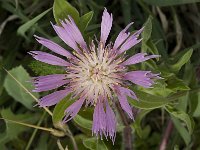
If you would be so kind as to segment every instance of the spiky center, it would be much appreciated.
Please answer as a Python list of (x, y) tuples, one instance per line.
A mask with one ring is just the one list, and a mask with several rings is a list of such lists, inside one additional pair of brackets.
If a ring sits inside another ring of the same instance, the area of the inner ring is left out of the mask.
[(125, 70), (124, 66), (120, 66), (121, 61), (122, 63), (122, 58), (120, 58), (114, 59), (112, 50), (109, 46), (104, 48), (102, 44), (100, 44), (97, 49), (94, 44), (91, 44), (91, 46), (89, 52), (82, 54), (76, 54), (77, 58), (78, 56), (79, 61), (74, 64), (74, 66), (70, 67), (69, 71), (68, 72), (68, 76), (71, 80), (71, 85), (70, 85), (73, 89), (76, 96), (85, 96), (89, 103), (94, 103), (98, 100), (100, 96), (104, 97), (111, 98), (112, 94), (112, 88), (113, 84), (121, 84), (121, 75)]

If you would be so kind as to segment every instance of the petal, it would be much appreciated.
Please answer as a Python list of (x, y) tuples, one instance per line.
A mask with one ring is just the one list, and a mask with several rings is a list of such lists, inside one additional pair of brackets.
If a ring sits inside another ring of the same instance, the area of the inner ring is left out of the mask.
[(111, 29), (112, 25), (113, 18), (111, 13), (110, 15), (109, 13), (108, 13), (106, 8), (105, 8), (103, 13), (101, 25), (101, 35), (100, 40), (103, 44), (104, 46), (105, 44)]
[(53, 27), (57, 34), (67, 45), (73, 49), (78, 52), (80, 52), (80, 51), (76, 43), (76, 42), (72, 36), (70, 32), (68, 35), (68, 33), (63, 27), (57, 26), (52, 24)]
[(51, 106), (56, 104), (60, 101), (72, 91), (70, 89), (67, 89), (63, 90), (57, 91), (41, 98), (39, 104), (40, 107)]
[(138, 39), (138, 37), (143, 30), (143, 28), (137, 31), (126, 40), (120, 48), (118, 52), (118, 54), (120, 54), (128, 50), (134, 46), (135, 45), (139, 43), (142, 39)]
[(154, 83), (155, 82), (151, 79), (159, 76), (157, 75), (159, 74), (152, 74), (151, 71), (130, 71), (132, 72), (128, 72), (124, 77), (125, 79), (130, 81), (136, 84), (144, 87), (147, 88), (151, 87)]
[(68, 58), (75, 57), (73, 55), (63, 48), (57, 44), (50, 40), (37, 36), (35, 36), (37, 41), (41, 44), (49, 49), (54, 52), (61, 55), (66, 57)]
[(118, 96), (119, 101), (122, 108), (128, 115), (131, 119), (134, 119), (132, 109), (128, 102), (127, 97), (128, 96), (134, 99), (138, 99), (137, 98), (134, 92), (133, 91), (123, 87), (118, 86), (114, 85), (116, 86), (114, 87), (116, 91), (117, 96)]
[(115, 115), (113, 111), (109, 105), (107, 101), (106, 103), (106, 125), (107, 123), (106, 128), (107, 136), (109, 136), (113, 143), (114, 143), (116, 135), (116, 120)]
[(63, 122), (65, 122), (65, 123), (74, 118), (77, 114), (81, 108), (85, 100), (84, 96), (83, 98), (82, 96), (81, 98), (68, 107), (65, 111), (66, 115), (64, 119), (63, 118)]
[(54, 75), (50, 75), (42, 76), (34, 77), (32, 78), (32, 82), (38, 83), (49, 82), (50, 83), (56, 81), (62, 80), (66, 78), (66, 74), (52, 74)]
[(83, 37), (79, 29), (76, 25), (72, 17), (71, 16), (67, 16), (69, 17), (69, 20), (65, 19), (65, 23), (64, 21), (61, 21), (61, 23), (64, 28), (69, 35), (70, 33), (72, 38), (73, 36), (73, 38), (76, 42), (77, 43), (82, 47), (80, 48), (87, 49), (87, 45), (86, 42), (85, 42)]
[(130, 34), (130, 32), (126, 33), (126, 32), (128, 29), (133, 23), (133, 22), (129, 23), (125, 28), (125, 29), (122, 30), (119, 34), (115, 41), (113, 48), (115, 50), (127, 39)]
[(136, 54), (129, 58), (121, 64), (124, 65), (130, 65), (139, 63), (147, 60), (153, 58), (160, 57), (160, 55), (153, 55), (145, 56), (148, 54), (144, 53), (140, 53)]
[(68, 66), (72, 65), (68, 62), (58, 57), (48, 53), (39, 51), (32, 51), (28, 52), (28, 53), (34, 57), (32, 58), (36, 58), (35, 59), (48, 64), (62, 66)]
[(35, 90), (34, 88), (33, 92), (41, 92), (51, 90), (59, 87), (64, 85), (65, 84), (66, 84), (70, 82), (69, 80), (59, 80), (61, 81), (56, 81), (49, 83), (50, 82), (42, 83), (36, 83), (34, 84), (35, 86)]
[(98, 102), (95, 107), (93, 115), (93, 123), (92, 130), (92, 134), (96, 134), (97, 137), (99, 134), (102, 140), (102, 135), (104, 134), (107, 138), (106, 131), (106, 114), (104, 110), (103, 104), (102, 102)]

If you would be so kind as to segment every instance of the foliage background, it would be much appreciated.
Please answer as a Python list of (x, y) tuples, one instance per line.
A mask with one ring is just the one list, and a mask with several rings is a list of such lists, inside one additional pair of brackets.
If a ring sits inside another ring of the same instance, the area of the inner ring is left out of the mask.
[[(163, 141), (166, 140), (166, 149), (200, 149), (200, 129), (200, 92), (199, 88), (200, 72), (200, 9), (199, 0), (100, 0), (69, 0), (68, 3), (64, 0), (47, 0), (43, 1), (35, 0), (0, 0), (0, 92), (0, 114), (2, 119), (0, 121), (0, 150), (13, 149), (19, 150), (24, 149), (50, 150), (61, 149), (66, 146), (70, 149), (74, 149), (73, 143), (77, 144), (79, 149), (149, 149), (162, 149)], [(134, 27), (130, 28), (133, 31), (140, 28), (145, 25), (145, 29), (142, 34), (143, 42), (130, 50), (127, 55), (141, 51), (156, 54), (163, 56), (155, 62), (151, 60), (137, 66), (132, 67), (143, 69), (148, 69), (156, 72), (160, 72), (164, 79), (159, 81), (153, 89), (143, 89), (139, 87), (133, 87), (140, 99), (140, 102), (130, 101), (135, 115), (135, 122), (128, 120), (128, 124), (124, 124), (118, 115), (118, 129), (115, 145), (109, 140), (98, 140), (91, 135), (92, 108), (83, 109), (74, 120), (63, 126), (60, 124), (64, 110), (71, 104), (68, 96), (55, 107), (49, 108), (53, 115), (53, 117), (43, 109), (34, 106), (38, 98), (46, 93), (37, 94), (28, 92), (33, 88), (29, 82), (31, 76), (43, 75), (61, 72), (60, 68), (53, 67), (35, 61), (26, 53), (31, 50), (42, 50), (46, 51), (46, 49), (37, 43), (33, 36), (35, 34), (51, 39), (62, 44), (50, 25), (50, 21), (55, 22), (59, 22), (59, 18), (65, 18), (68, 14), (72, 15), (78, 24), (86, 39), (94, 38), (94, 34), (99, 37), (101, 17), (104, 7), (113, 13), (114, 21), (110, 39), (113, 40), (122, 29), (129, 23), (134, 21)], [(132, 139), (128, 138), (126, 134), (127, 128), (132, 131), (131, 133)]]

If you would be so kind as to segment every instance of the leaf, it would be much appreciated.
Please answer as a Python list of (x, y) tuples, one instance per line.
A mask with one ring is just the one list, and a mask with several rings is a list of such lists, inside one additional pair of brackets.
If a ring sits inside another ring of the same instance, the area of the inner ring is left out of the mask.
[(183, 54), (184, 55), (179, 56), (180, 59), (174, 64), (169, 67), (173, 70), (173, 71), (178, 72), (184, 64), (186, 64), (189, 60), (192, 55), (193, 51), (193, 49), (190, 49)]
[[(137, 114), (136, 118), (133, 124), (133, 126), (137, 133), (139, 137), (145, 139), (147, 136), (148, 138), (148, 134), (144, 131), (146, 130), (144, 129), (142, 129), (141, 124), (142, 119), (149, 113), (152, 111), (150, 110), (141, 110), (139, 114)], [(148, 126), (146, 126), (147, 128), (146, 129), (148, 129)]]
[(144, 2), (145, 2), (152, 5), (161, 6), (167, 6), (180, 5), (192, 3), (195, 3), (200, 2), (200, 0), (144, 0)]
[(159, 96), (152, 95), (141, 91), (135, 90), (133, 90), (138, 98), (140, 100), (136, 101), (138, 100), (134, 100), (129, 97), (128, 98), (129, 103), (134, 106), (138, 108), (145, 109), (153, 109), (162, 107), (169, 103), (169, 99), (168, 101), (166, 98)]
[(73, 120), (74, 120), (75, 123), (79, 126), (83, 128), (88, 130), (92, 130), (92, 121), (84, 118), (85, 117), (79, 116), (81, 115), (76, 115)]
[(82, 16), (81, 15), (80, 22), (80, 29), (82, 32), (85, 31), (85, 30), (90, 22), (93, 16), (94, 12), (92, 11), (91, 11), (87, 13)]
[(75, 7), (74, 7), (68, 2), (64, 0), (54, 0), (53, 9), (54, 18), (59, 25), (60, 23), (59, 19), (60, 20), (63, 20), (68, 18), (68, 14), (69, 15), (73, 18), (76, 23), (80, 22), (79, 21), (79, 13), (76, 9)]
[[(5, 120), (6, 124), (6, 128), (5, 132), (1, 133), (0, 134), (0, 144), (5, 143), (11, 140), (18, 138), (18, 135), (23, 132), (27, 130), (28, 128), (24, 126), (10, 122), (9, 122)], [(29, 113), (21, 114), (17, 114), (17, 115), (13, 113), (10, 109), (2, 109), (1, 111), (1, 115), (4, 119), (8, 119), (13, 120), (20, 122), (24, 122), (35, 123), (37, 119), (38, 118), (34, 115), (33, 117), (33, 115)]]
[(83, 140), (83, 143), (85, 147), (91, 150), (108, 150), (108, 149), (104, 143), (103, 140), (98, 140), (97, 137), (92, 137), (94, 138), (90, 138)]
[[(33, 104), (34, 100), (32, 96), (23, 89), (10, 75), (7, 75), (5, 81), (4, 86), (9, 95), (13, 97), (14, 99), (22, 104), (29, 109), (33, 109)], [(20, 82), (28, 91), (30, 91), (34, 88), (33, 87), (29, 81), (31, 80), (31, 78), (24, 68), (21, 66), (17, 66), (19, 67), (14, 68), (8, 72), (13, 76), (14, 76), (16, 80)], [(31, 95), (33, 95), (37, 98), (39, 97), (38, 93), (34, 93)]]
[(177, 119), (173, 117), (171, 118), (172, 120), (174, 125), (178, 131), (180, 135), (183, 139), (186, 145), (190, 145), (189, 144), (191, 140), (191, 136), (187, 130), (184, 126), (182, 126), (181, 122)]
[(55, 125), (60, 122), (61, 122), (63, 118), (65, 115), (65, 113), (64, 113), (68, 106), (69, 107), (74, 101), (74, 99), (69, 99), (71, 98), (71, 94), (70, 94), (67, 96), (56, 105), (53, 111), (53, 113), (52, 120), (54, 125)]
[(195, 117), (199, 117), (200, 115), (200, 92), (194, 94), (193, 95), (192, 93), (191, 98), (195, 99), (191, 102), (196, 101), (196, 105), (194, 106), (196, 106), (194, 110), (193, 111), (193, 116)]
[(38, 61), (32, 61), (29, 65), (30, 69), (31, 68), (35, 74), (39, 75), (43, 75), (56, 74), (60, 74), (65, 73), (65, 70), (62, 68), (58, 66), (55, 66), (51, 65)]
[(152, 29), (152, 21), (153, 17), (151, 16), (150, 15), (147, 21), (146, 21), (144, 25), (144, 29), (142, 33), (142, 38), (143, 38), (142, 42), (146, 43), (150, 38), (151, 37)]
[(178, 110), (174, 107), (170, 105), (168, 105), (164, 107), (167, 112), (169, 113), (173, 116), (183, 121), (186, 125), (188, 129), (190, 135), (191, 134), (192, 134), (194, 127), (194, 122), (192, 118), (187, 114), (183, 111), (179, 110)]
[(40, 14), (27, 22), (19, 27), (17, 31), (18, 34), (24, 36), (25, 38), (25, 32), (29, 29), (43, 17), (53, 8), (49, 8), (49, 9)]
[(167, 88), (173, 91), (174, 92), (187, 90), (191, 90), (190, 89), (183, 80), (179, 79), (174, 75), (174, 76), (169, 77), (166, 82), (167, 82)]

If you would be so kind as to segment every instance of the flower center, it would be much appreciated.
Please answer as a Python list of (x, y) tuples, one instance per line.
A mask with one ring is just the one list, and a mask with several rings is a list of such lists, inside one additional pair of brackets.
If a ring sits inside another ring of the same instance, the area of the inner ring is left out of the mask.
[(95, 103), (99, 97), (100, 96), (104, 96), (108, 97), (108, 98), (112, 96), (112, 92), (111, 94), (113, 84), (117, 84), (122, 82), (120, 75), (120, 73), (124, 72), (125, 70), (126, 69), (118, 64), (123, 60), (119, 58), (118, 59), (114, 59), (111, 54), (112, 50), (111, 48), (104, 48), (100, 45), (97, 49), (94, 45), (91, 45), (89, 53), (80, 54), (76, 54), (80, 61), (77, 62), (69, 71), (68, 77), (72, 79), (71, 85), (77, 95), (79, 94), (86, 95), (89, 100), (93, 100)]

